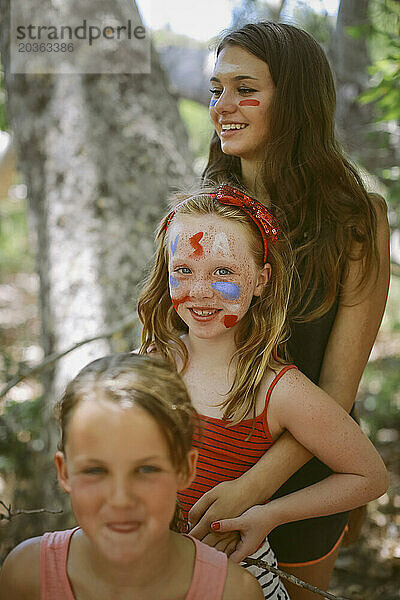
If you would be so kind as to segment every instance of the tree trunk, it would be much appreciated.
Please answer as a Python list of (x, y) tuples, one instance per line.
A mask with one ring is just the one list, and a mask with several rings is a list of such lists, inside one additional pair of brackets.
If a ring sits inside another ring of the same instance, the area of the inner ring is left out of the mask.
[[(165, 209), (165, 199), (171, 189), (192, 180), (192, 168), (186, 133), (157, 56), (152, 52), (151, 75), (15, 75), (10, 72), (9, 41), (9, 0), (0, 0), (2, 19), (2, 62), (4, 66), (8, 113), (12, 127), (20, 169), (28, 187), (30, 220), (35, 232), (38, 271), (40, 276), (40, 308), (42, 323), (42, 342), (45, 354), (61, 350), (86, 337), (93, 336), (110, 327), (134, 311), (137, 286), (152, 253), (155, 226)], [(17, 492), (19, 507), (30, 508), (59, 505), (51, 459), (57, 436), (49, 409), (68, 379), (72, 378), (87, 362), (108, 352), (130, 350), (138, 340), (133, 330), (116, 340), (95, 342), (72, 353), (60, 361), (44, 378), (43, 423), (45, 450), (32, 466), (36, 475), (29, 485), (25, 481)], [(54, 517), (34, 518), (20, 517), (11, 523), (16, 538), (26, 537), (60, 525)]]
[(339, 135), (350, 155), (370, 172), (377, 174), (377, 170), (396, 163), (394, 150), (388, 142), (388, 134), (383, 131), (379, 131), (375, 123), (375, 116), (373, 104), (361, 106), (358, 99), (361, 93), (368, 88), (368, 77), (367, 68), (371, 62), (369, 55), (366, 33), (357, 38), (351, 37), (347, 31), (348, 27), (368, 26), (369, 21), (368, 12), (369, 0), (341, 0), (337, 18), (335, 48), (333, 65), (337, 80), (337, 123)]

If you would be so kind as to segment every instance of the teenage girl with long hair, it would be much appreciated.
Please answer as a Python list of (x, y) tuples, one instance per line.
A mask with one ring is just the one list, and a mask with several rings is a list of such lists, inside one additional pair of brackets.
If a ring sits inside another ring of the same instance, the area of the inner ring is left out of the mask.
[[(202, 425), (202, 437), (197, 442), (199, 460), (196, 478), (179, 496), (186, 518), (193, 505), (218, 484), (233, 489), (245, 482), (255, 465), (272, 450), (278, 439), (288, 430), (302, 447), (328, 464), (333, 473), (320, 483), (260, 506), (260, 501), (246, 500), (250, 510), (231, 529), (240, 530), (241, 534), (221, 533), (227, 524), (214, 523), (204, 534), (203, 541), (224, 551), (238, 561), (252, 553), (276, 565), (266, 535), (279, 524), (350, 509), (384, 492), (387, 486), (385, 468), (374, 448), (351, 417), (325, 393), (285, 360), (286, 310), (291, 278), (291, 252), (279, 224), (263, 205), (233, 187), (221, 186), (216, 189), (179, 197), (172, 212), (163, 219), (157, 234), (158, 246), (154, 265), (139, 299), (138, 312), (143, 324), (142, 352), (156, 351), (181, 372)], [(267, 599), (282, 600), (289, 597), (278, 579), (270, 573), (255, 570)], [(248, 520), (254, 525), (249, 533)], [(218, 519), (232, 516), (221, 514)]]
[[(208, 164), (204, 174), (204, 181), (228, 182), (245, 188), (278, 217), (287, 232), (294, 251), (297, 274), (293, 280), (289, 302), (291, 336), (287, 344), (291, 359), (309, 378), (349, 412), (353, 406), (358, 386), (381, 321), (387, 296), (389, 276), (389, 231), (384, 200), (376, 194), (368, 194), (357, 171), (344, 155), (334, 136), (335, 92), (332, 74), (323, 50), (309, 34), (291, 25), (271, 22), (263, 22), (245, 26), (222, 37), (217, 49), (217, 58), (211, 81), (210, 115), (215, 127)], [(289, 493), (326, 477), (331, 471), (305, 451), (289, 433), (285, 433), (240, 486), (218, 487), (202, 498), (191, 512), (190, 519), (194, 525), (193, 534), (202, 537), (212, 521), (224, 514), (238, 515), (249, 507), (249, 503)], [(269, 537), (282, 568), (324, 589), (327, 587), (348, 517), (343, 514), (293, 523), (277, 528)], [(308, 600), (315, 595), (290, 585), (291, 595), (297, 600)]]

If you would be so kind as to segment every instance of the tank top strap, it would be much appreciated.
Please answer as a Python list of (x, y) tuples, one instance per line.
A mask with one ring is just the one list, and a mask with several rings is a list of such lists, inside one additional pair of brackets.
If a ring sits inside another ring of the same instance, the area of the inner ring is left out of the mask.
[(185, 600), (222, 600), (227, 573), (227, 556), (223, 553), (209, 546), (190, 536), (188, 536), (194, 543), (196, 552), (194, 569), (191, 584)]
[(70, 530), (51, 532), (45, 533), (42, 537), (40, 545), (40, 578), (41, 600), (75, 600), (67, 573), (67, 564), (69, 548), (72, 536), (79, 527)]
[(265, 409), (267, 408), (272, 392), (274, 388), (283, 375), (289, 370), (293, 369), (297, 369), (296, 365), (292, 364), (289, 364), (282, 368), (277, 374), (271, 383), (268, 389), (266, 394)]

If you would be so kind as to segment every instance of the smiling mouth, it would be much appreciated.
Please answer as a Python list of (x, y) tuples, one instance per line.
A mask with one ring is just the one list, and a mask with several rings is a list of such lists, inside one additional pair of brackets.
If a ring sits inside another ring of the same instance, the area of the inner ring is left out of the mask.
[(196, 317), (204, 318), (211, 317), (215, 315), (220, 312), (221, 309), (198, 308), (197, 308), (189, 308), (189, 311)]
[(110, 522), (106, 523), (107, 528), (114, 532), (124, 534), (131, 533), (135, 531), (140, 527), (141, 523), (137, 521), (129, 521), (127, 522)]
[(225, 131), (240, 130), (245, 128), (249, 125), (248, 124), (240, 123), (233, 123), (231, 124), (223, 124), (221, 125), (221, 129), (223, 132)]

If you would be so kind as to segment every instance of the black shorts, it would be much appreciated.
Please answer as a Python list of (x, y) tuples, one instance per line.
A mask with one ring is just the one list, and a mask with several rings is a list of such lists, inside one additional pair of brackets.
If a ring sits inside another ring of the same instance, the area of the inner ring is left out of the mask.
[[(315, 562), (322, 559), (332, 552), (342, 537), (349, 517), (349, 511), (324, 517), (318, 517), (281, 525), (269, 533), (268, 539), (280, 565), (295, 566)], [(298, 471), (276, 492), (272, 498), (280, 497), (308, 486), (329, 476), (333, 471), (314, 457)]]

